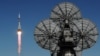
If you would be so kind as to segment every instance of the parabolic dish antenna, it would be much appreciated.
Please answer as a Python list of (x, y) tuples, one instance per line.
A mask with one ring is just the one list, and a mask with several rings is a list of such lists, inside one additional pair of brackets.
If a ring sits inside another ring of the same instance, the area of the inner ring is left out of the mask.
[(55, 6), (51, 13), (51, 19), (56, 22), (57, 21), (62, 21), (66, 19), (69, 20), (77, 19), (76, 20), (81, 18), (81, 14), (79, 9), (73, 4), (68, 2), (65, 2), (61, 3)]
[(82, 19), (78, 20), (78, 22), (76, 24), (79, 30), (80, 35), (79, 36), (80, 39), (77, 46), (79, 50), (81, 50), (89, 48), (93, 46), (96, 42), (98, 36), (98, 32), (96, 27), (94, 23), (93, 23), (89, 20), (85, 19)]
[(61, 30), (60, 29), (52, 20), (48, 19), (47, 19), (43, 21), (42, 21), (36, 26), (34, 34), (36, 42), (43, 48), (46, 49), (50, 50), (54, 50), (56, 46), (57, 42), (58, 44), (58, 39), (59, 33), (57, 33)]

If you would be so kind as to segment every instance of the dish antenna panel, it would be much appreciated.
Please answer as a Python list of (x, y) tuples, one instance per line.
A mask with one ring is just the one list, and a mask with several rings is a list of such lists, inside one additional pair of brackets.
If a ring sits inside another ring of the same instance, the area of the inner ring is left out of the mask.
[(79, 32), (79, 39), (80, 39), (77, 46), (82, 50), (85, 49), (87, 49), (93, 46), (96, 42), (98, 36), (98, 32), (96, 27), (94, 23), (93, 23), (89, 20), (85, 19), (81, 19), (80, 21), (79, 19), (77, 23), (75, 23), (77, 26), (79, 30), (78, 34)]
[(65, 19), (66, 20), (70, 22), (74, 20), (82, 19), (81, 18), (81, 13), (79, 9), (77, 8), (79, 7), (77, 7), (73, 4), (69, 2), (65, 2), (61, 3), (55, 6), (51, 13), (51, 14), (50, 18), (56, 23), (59, 25), (61, 25), (59, 26), (63, 28), (64, 26), (63, 27), (64, 24)]
[(60, 29), (51, 19), (47, 19), (43, 21), (42, 21), (36, 26), (34, 34), (36, 42), (43, 48), (46, 49), (50, 50), (54, 50), (54, 49), (58, 42), (58, 38), (59, 34), (58, 31), (59, 33)]

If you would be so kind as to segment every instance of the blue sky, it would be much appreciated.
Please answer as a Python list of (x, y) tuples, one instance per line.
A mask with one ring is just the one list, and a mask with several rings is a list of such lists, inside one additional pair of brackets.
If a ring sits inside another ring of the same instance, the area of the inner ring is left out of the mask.
[[(17, 33), (16, 33), (18, 25), (17, 18), (19, 12), (20, 10), (21, 16), (21, 23), (23, 32), (22, 39), (22, 51), (21, 56), (50, 56), (50, 54), (48, 50), (43, 49), (39, 46), (38, 45), (35, 41), (34, 39), (33, 32), (35, 28), (35, 27), (40, 21), (49, 17), (50, 15), (51, 10), (53, 9), (55, 5), (64, 1), (65, 0), (0, 0), (0, 56), (18, 56), (17, 51)], [(100, 19), (100, 10), (99, 12), (100, 8), (100, 5), (99, 0), (66, 0), (73, 3), (81, 10), (82, 16), (82, 17), (87, 18), (88, 18), (95, 23), (97, 27), (99, 32), (100, 32), (100, 21), (99, 23)], [(100, 38), (98, 38), (97, 43), (91, 48), (84, 51), (82, 55), (85, 56), (99, 56), (100, 54)]]

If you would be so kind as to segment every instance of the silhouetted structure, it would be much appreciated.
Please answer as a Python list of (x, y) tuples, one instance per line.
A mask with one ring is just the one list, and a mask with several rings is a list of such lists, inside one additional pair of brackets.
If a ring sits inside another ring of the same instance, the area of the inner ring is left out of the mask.
[(43, 48), (46, 49), (50, 50), (51, 54), (51, 56), (81, 56), (81, 53), (80, 55), (81, 51), (84, 51), (82, 50), (87, 49), (93, 46), (96, 42), (96, 41), (98, 34), (96, 27), (92, 22), (88, 20), (81, 17), (81, 14), (79, 9), (73, 4), (69, 2), (62, 2), (64, 3), (57, 4), (52, 11), (51, 14), (50, 18), (40, 22), (36, 27), (35, 30), (34, 34), (36, 42)]

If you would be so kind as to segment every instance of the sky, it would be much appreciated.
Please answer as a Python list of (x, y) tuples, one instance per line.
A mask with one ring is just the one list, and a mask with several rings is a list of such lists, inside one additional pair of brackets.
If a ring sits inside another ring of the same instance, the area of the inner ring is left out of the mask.
[[(55, 6), (55, 5), (65, 1), (65, 0), (0, 0), (0, 56), (18, 56), (17, 49), (17, 34), (18, 22), (17, 18), (20, 11), (21, 17), (21, 24), (23, 33), (22, 34), (22, 49), (21, 56), (50, 56), (50, 52), (49, 51), (44, 49), (39, 46), (38, 45), (35, 40), (34, 37), (33, 33), (36, 25), (42, 20), (43, 20), (50, 17), (50, 13), (51, 11)], [(69, 2), (73, 3), (80, 9), (82, 16), (82, 17), (87, 18), (96, 24), (97, 28), (98, 28), (98, 32), (100, 32), (100, 10), (99, 12), (100, 8), (100, 0), (67, 0)], [(98, 36), (97, 42), (94, 46), (89, 49), (85, 50), (82, 52), (82, 56), (100, 56), (100, 37)]]

